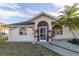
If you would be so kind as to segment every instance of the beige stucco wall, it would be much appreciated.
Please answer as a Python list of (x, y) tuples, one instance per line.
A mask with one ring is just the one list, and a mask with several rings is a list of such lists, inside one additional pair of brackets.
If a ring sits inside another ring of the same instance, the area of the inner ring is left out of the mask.
[(62, 27), (63, 29), (63, 34), (61, 35), (55, 35), (54, 37), (55, 41), (57, 38), (58, 40), (63, 39), (72, 39), (73, 37), (73, 36), (68, 27)]
[(9, 38), (8, 36), (9, 40), (7, 41), (18, 42), (30, 42), (34, 41), (33, 32), (31, 28), (26, 28), (26, 33), (28, 34), (24, 35), (19, 35), (19, 29), (21, 28), (15, 28), (11, 30), (11, 27), (9, 30), (9, 35), (8, 33)]
[(46, 21), (47, 22), (49, 26), (49, 30), (51, 30), (51, 25), (52, 27), (51, 22), (51, 21), (55, 21), (56, 20), (49, 18), (51, 17), (44, 16), (40, 16), (42, 17), (39, 17), (34, 20), (35, 24), (35, 29), (37, 29), (37, 26), (40, 21)]
[(57, 39), (58, 40), (65, 39), (69, 40), (75, 38), (76, 38), (79, 39), (79, 30), (73, 30), (73, 32), (75, 35), (75, 37), (74, 37), (72, 33), (69, 29), (68, 27), (64, 27), (63, 25), (62, 29), (63, 27), (63, 34), (61, 35), (55, 35), (54, 39), (56, 40)]

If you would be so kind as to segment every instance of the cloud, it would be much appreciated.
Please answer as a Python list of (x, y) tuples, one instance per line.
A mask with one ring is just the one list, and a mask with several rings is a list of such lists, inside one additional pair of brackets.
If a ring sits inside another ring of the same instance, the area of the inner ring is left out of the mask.
[(0, 3), (0, 7), (5, 7), (3, 8), (7, 7), (5, 8), (16, 9), (21, 7), (17, 4), (15, 3), (14, 3)]
[[(3, 18), (11, 18), (11, 17), (28, 17), (30, 15), (23, 12), (23, 10), (20, 9), (21, 7), (18, 4), (15, 3), (0, 3), (0, 17), (3, 17)], [(6, 9), (1, 8), (1, 7), (4, 7), (4, 8), (11, 8), (6, 10)], [(11, 10), (10, 9), (11, 9)]]
[(25, 8), (29, 13), (34, 14), (39, 12), (39, 11), (28, 9), (30, 8)]
[(49, 11), (44, 11), (47, 13), (52, 15), (53, 16), (58, 17), (60, 14), (61, 13)]
[[(66, 5), (72, 6), (74, 3), (79, 3), (79, 0), (70, 0), (72, 1), (68, 0), (60, 0), (62, 1), (58, 0), (53, 0), (53, 3), (50, 3), (57, 8), (60, 8), (55, 12), (53, 12), (47, 11), (51, 14), (57, 16), (61, 14), (60, 11), (63, 11), (65, 9), (63, 7)], [(78, 5), (78, 7), (79, 7), (79, 6)]]
[(15, 17), (13, 16), (20, 17), (26, 17), (26, 15), (22, 13), (17, 10), (16, 11), (6, 10), (0, 9), (0, 17), (6, 18)]
[(53, 0), (53, 4), (58, 7), (63, 7), (65, 5), (73, 5), (75, 3), (79, 3), (79, 0), (70, 0), (72, 1), (68, 0), (60, 0), (62, 1), (58, 0)]

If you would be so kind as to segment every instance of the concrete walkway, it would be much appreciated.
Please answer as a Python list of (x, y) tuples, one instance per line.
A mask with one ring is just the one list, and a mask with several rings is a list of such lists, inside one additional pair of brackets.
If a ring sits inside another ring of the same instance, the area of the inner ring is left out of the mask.
[(47, 48), (60, 54), (60, 55), (67, 56), (79, 56), (79, 53), (76, 53), (76, 52), (65, 49), (53, 44), (51, 44), (47, 42), (38, 42), (38, 44), (42, 45), (42, 46)]
[(55, 41), (51, 42), (52, 44), (66, 49), (70, 50), (74, 52), (79, 53), (79, 45), (75, 45), (66, 41), (67, 40), (62, 40), (58, 41)]

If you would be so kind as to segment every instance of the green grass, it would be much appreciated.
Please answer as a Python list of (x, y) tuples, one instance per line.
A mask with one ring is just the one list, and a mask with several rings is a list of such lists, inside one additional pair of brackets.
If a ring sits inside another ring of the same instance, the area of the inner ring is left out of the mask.
[(1, 46), (4, 42), (5, 44), (6, 39), (7, 40), (9, 39), (6, 37), (0, 37), (0, 44)]
[(0, 55), (3, 56), (61, 56), (59, 54), (55, 52), (41, 46), (37, 44), (28, 43), (24, 42), (7, 42), (1, 45), (0, 46)]

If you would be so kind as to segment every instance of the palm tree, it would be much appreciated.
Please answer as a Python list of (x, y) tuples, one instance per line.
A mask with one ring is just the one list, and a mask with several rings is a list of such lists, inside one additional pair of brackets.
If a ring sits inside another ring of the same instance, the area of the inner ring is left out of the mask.
[(64, 25), (68, 26), (70, 31), (71, 31), (74, 37), (75, 37), (75, 35), (73, 31), (75, 29), (79, 29), (79, 12), (78, 3), (76, 3), (72, 6), (66, 6), (68, 5), (64, 6), (64, 10), (63, 11), (59, 11), (63, 14), (59, 16), (59, 20), (57, 20), (55, 24), (62, 25), (60, 26)]

